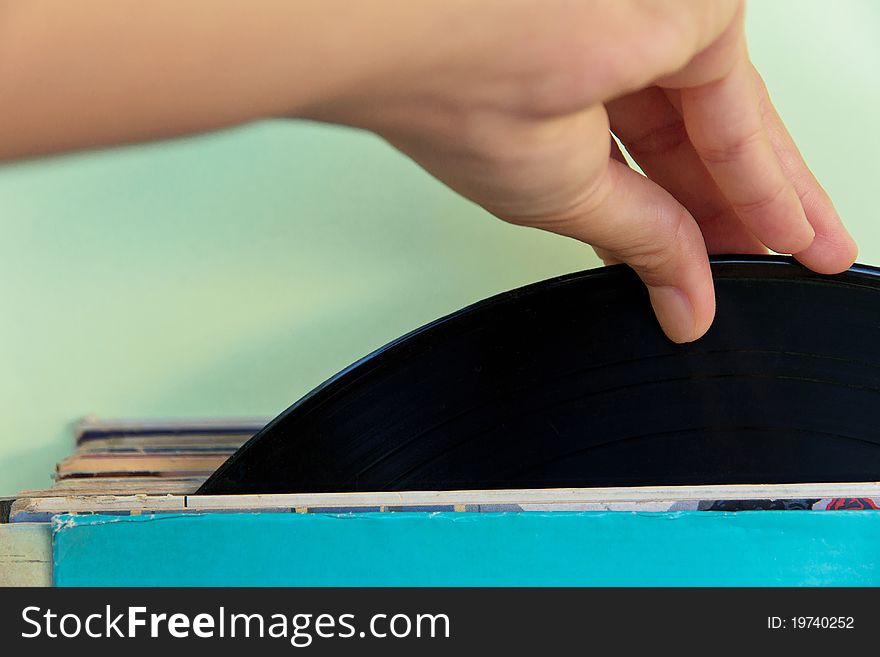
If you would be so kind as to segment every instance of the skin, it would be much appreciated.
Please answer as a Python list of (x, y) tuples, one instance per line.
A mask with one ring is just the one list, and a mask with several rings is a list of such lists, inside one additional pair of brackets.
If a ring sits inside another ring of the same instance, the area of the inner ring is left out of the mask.
[[(738, 0), (371, 0), (356, 3), (339, 0), (205, 0), (136, 2), (132, 0), (0, 1), (0, 160), (200, 132), (266, 117), (295, 117), (348, 125), (376, 132), (450, 187), (508, 222), (552, 231), (591, 244), (606, 262), (625, 262), (644, 280), (661, 327), (674, 342), (694, 341), (709, 328), (716, 309), (708, 253), (789, 252), (810, 269), (831, 275), (851, 266), (858, 252), (828, 197), (806, 165), (770, 101), (762, 80), (749, 59), (743, 32), (743, 4)], [(648, 176), (630, 170), (610, 136), (612, 131)]]

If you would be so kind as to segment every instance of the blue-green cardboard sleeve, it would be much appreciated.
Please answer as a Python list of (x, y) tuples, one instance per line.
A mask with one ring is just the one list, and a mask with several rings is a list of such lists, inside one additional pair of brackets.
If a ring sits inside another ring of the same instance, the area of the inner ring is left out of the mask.
[(133, 516), (57, 516), (53, 532), (54, 584), (61, 586), (703, 586), (880, 585), (880, 513), (873, 511), (812, 512), (808, 511), (758, 511), (733, 513), (711, 512), (644, 513), (614, 512), (426, 513), (367, 513), (359, 514), (233, 513)]

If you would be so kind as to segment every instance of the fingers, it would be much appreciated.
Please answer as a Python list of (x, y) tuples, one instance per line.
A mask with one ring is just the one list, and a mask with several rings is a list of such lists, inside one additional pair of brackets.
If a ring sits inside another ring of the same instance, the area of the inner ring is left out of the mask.
[(680, 93), (683, 117), (691, 142), (720, 190), (748, 230), (772, 250), (784, 253), (804, 252), (813, 242), (815, 231), (808, 221), (800, 198), (776, 155), (760, 111), (758, 89), (743, 46), (742, 53), (728, 73), (719, 79), (697, 87), (682, 89)]
[[(707, 183), (708, 171), (702, 163), (694, 164), (695, 150), (683, 133), (681, 97), (679, 90), (653, 88), (615, 100), (607, 105), (612, 128), (647, 175), (671, 192), (694, 216), (700, 224), (709, 253), (733, 252), (760, 253), (765, 249), (739, 219), (716, 185)], [(820, 273), (832, 274), (843, 271), (852, 265), (857, 255), (857, 245), (845, 228), (830, 199), (807, 166), (769, 98), (766, 87), (754, 67), (750, 63), (748, 67), (754, 81), (761, 121), (782, 172), (794, 188), (805, 216), (816, 235), (809, 246), (794, 255), (806, 266)], [(661, 103), (661, 94), (666, 98), (668, 104)]]
[(785, 174), (792, 183), (799, 197), (806, 216), (817, 236), (806, 249), (795, 254), (796, 258), (806, 266), (818, 272), (828, 274), (838, 273), (850, 267), (857, 257), (858, 247), (844, 226), (829, 197), (805, 163), (800, 153), (769, 98), (766, 87), (756, 70), (752, 66), (751, 71), (757, 87), (764, 124), (777, 157)]
[(714, 289), (706, 251), (700, 230), (693, 218), (668, 192), (615, 159), (609, 159), (609, 165), (596, 190), (583, 205), (561, 219), (539, 222), (541, 227), (594, 245), (604, 259), (627, 263), (646, 284), (654, 311), (666, 335), (675, 342), (688, 342), (702, 336), (711, 324), (715, 309)]
[(763, 253), (767, 250), (746, 228), (718, 188), (690, 141), (681, 115), (659, 87), (651, 87), (642, 91), (622, 97), (606, 104), (612, 130), (648, 177), (668, 191), (689, 210), (700, 226), (708, 253)]

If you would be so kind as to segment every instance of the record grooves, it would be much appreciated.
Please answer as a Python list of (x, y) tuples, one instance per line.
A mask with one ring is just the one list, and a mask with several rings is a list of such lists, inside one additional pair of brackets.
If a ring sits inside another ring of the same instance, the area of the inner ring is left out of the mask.
[(713, 263), (719, 314), (708, 334), (696, 343), (678, 346), (666, 340), (653, 317), (645, 290), (630, 270), (618, 265), (557, 278), (492, 297), (410, 333), (352, 365), (289, 408), (241, 448), (198, 491), (205, 494), (326, 492), (874, 481), (880, 476), (880, 270), (859, 265), (839, 276), (818, 276), (785, 257), (717, 257)]

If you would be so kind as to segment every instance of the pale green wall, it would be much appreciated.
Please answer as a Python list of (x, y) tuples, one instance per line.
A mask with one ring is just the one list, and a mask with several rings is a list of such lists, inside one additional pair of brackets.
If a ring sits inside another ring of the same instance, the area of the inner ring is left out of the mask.
[[(48, 484), (53, 464), (71, 450), (69, 424), (84, 413), (105, 416), (274, 414), (346, 364), (405, 331), (481, 297), (534, 280), (597, 264), (589, 249), (552, 236), (504, 225), (452, 194), (377, 139), (350, 131), (305, 124), (274, 122), (201, 138), (6, 166), (0, 174), (0, 494)], [(863, 262), (880, 263), (880, 234), (874, 224), (878, 204), (873, 157), (880, 143), (873, 121), (880, 102), (880, 4), (872, 0), (829, 2), (753, 1), (748, 19), (752, 50), (785, 119), (860, 242)]]

